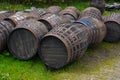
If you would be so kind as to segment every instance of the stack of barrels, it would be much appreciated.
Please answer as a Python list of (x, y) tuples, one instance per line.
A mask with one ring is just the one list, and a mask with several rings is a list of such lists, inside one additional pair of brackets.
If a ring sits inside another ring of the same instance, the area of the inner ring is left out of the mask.
[[(106, 28), (104, 22), (104, 21), (108, 19), (102, 20), (102, 15), (104, 11), (104, 6), (105, 2), (100, 0), (102, 4), (98, 6), (96, 4), (100, 3), (94, 0), (94, 3), (92, 2), (90, 7), (86, 8), (81, 15), (80, 11), (76, 8), (72, 6), (68, 7), (63, 10), (62, 9), (61, 7), (57, 6), (52, 6), (46, 9), (44, 9), (38, 8), (40, 9), (33, 8), (27, 11), (20, 11), (11, 16), (8, 17), (3, 20), (1, 20), (0, 25), (0, 32), (1, 30), (0, 39), (0, 51), (4, 50), (6, 45), (7, 45), (10, 53), (16, 58), (22, 60), (28, 60), (32, 58), (38, 53), (41, 59), (47, 67), (55, 69), (58, 69), (63, 67), (72, 62), (73, 62), (84, 55), (87, 48), (90, 46), (96, 45), (103, 41), (103, 40), (106, 35)], [(114, 25), (117, 25), (114, 23), (113, 21)]]
[[(56, 12), (58, 12), (60, 11), (60, 9), (58, 6), (53, 6), (59, 9), (55, 9), (54, 10), (55, 13), (53, 13), (53, 10), (51, 14), (50, 11), (44, 15), (39, 19), (38, 20), (34, 19), (31, 18), (31, 19), (20, 22), (10, 34), (8, 40), (8, 46), (9, 50), (13, 56), (14, 56), (19, 59), (22, 60), (28, 60), (30, 59), (37, 53), (39, 45), (40, 42), (42, 37), (49, 31), (55, 27), (58, 27), (60, 24), (69, 23), (71, 22), (71, 17), (70, 19), (67, 15), (66, 18), (61, 12), (57, 14)], [(77, 10), (75, 7), (71, 7), (73, 8), (73, 11), (72, 11), (72, 8), (71, 11), (73, 12), (75, 13), (76, 16), (78, 13), (78, 12), (74, 12), (74, 11), (74, 10), (78, 11)], [(69, 15), (71, 12), (65, 12)], [(75, 15), (70, 15), (70, 16), (74, 16)], [(49, 7), (52, 8), (54, 7)], [(56, 11), (58, 10), (59, 10), (59, 11)], [(79, 15), (78, 16), (79, 18)]]
[(104, 22), (102, 18), (102, 14), (100, 10), (94, 7), (87, 7), (82, 13), (80, 18), (73, 21), (74, 22), (62, 24), (57, 27), (54, 28), (43, 37), (40, 42), (38, 50), (38, 54), (40, 55), (41, 59), (49, 68), (58, 69), (65, 66), (70, 63), (73, 62), (79, 58), (83, 56), (88, 46), (91, 46), (99, 44), (104, 38), (106, 34), (106, 28)]

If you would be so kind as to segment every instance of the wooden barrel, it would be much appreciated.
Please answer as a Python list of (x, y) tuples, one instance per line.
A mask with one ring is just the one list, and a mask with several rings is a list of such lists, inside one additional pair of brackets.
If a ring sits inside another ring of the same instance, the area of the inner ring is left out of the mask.
[(19, 12), (5, 19), (6, 21), (10, 21), (11, 23), (12, 24), (16, 26), (17, 25), (23, 21), (25, 20), (34, 19), (39, 19), (37, 17), (29, 13)]
[(103, 21), (102, 16), (102, 15), (99, 9), (93, 7), (89, 7), (87, 8), (83, 11), (81, 16), (84, 17), (88, 17), (86, 16), (91, 17), (92, 17), (97, 19)]
[(120, 38), (120, 13), (114, 13), (110, 15), (109, 15), (104, 18), (104, 22), (107, 28), (107, 32), (106, 36), (104, 40), (110, 42), (118, 42)]
[(75, 7), (71, 6), (69, 7), (68, 7), (63, 10), (58, 14), (60, 14), (64, 15), (72, 20), (77, 20), (80, 16), (80, 11)]
[(1, 24), (0, 25), (0, 52), (1, 52), (6, 49), (6, 46), (7, 38), (9, 34), (6, 28)]
[(47, 13), (51, 13), (54, 14), (58, 13), (63, 9), (59, 6), (51, 6), (47, 8), (46, 11)]
[(40, 43), (39, 51), (38, 51), (40, 56), (42, 60), (45, 64), (47, 66), (54, 69), (58, 69), (63, 67), (68, 64), (76, 60), (82, 56), (86, 50), (86, 49), (88, 45), (88, 41), (87, 43), (88, 36), (86, 27), (83, 26), (85, 25), (74, 23), (76, 24), (73, 23), (69, 24), (63, 24), (59, 26), (52, 29), (48, 34), (43, 37)]
[(70, 19), (64, 17), (64, 16), (56, 14), (47, 14), (43, 16), (39, 21), (45, 24), (48, 29), (49, 30), (50, 30), (55, 27), (59, 26), (61, 24), (65, 23), (70, 22)]
[(38, 17), (39, 20), (43, 15), (47, 14), (47, 13), (46, 9), (40, 8), (32, 8), (30, 12), (31, 14), (37, 17)]
[(91, 7), (95, 7), (99, 9), (103, 15), (105, 8), (105, 0), (91, 0), (91, 4), (90, 5)]
[(12, 11), (0, 11), (0, 19), (2, 20), (14, 14)]
[(72, 16), (67, 14), (62, 15), (65, 16), (65, 17), (70, 19), (72, 23), (73, 22), (75, 21), (75, 18)]
[(89, 29), (88, 34), (89, 32), (89, 37), (88, 41), (90, 45), (95, 44), (97, 44), (101, 42), (104, 38), (106, 34), (106, 29), (105, 24), (101, 21), (97, 19), (90, 17), (86, 17), (82, 18), (76, 21), (75, 23), (79, 23), (85, 25), (85, 27), (87, 27)]
[(14, 29), (14, 24), (13, 26), (10, 22), (3, 20), (1, 22), (0, 20), (0, 24), (4, 26), (6, 28), (9, 33)]
[(30, 59), (37, 53), (39, 41), (41, 40), (42, 36), (46, 34), (48, 31), (45, 25), (42, 23), (38, 21), (34, 20), (29, 20), (25, 21), (17, 25), (17, 26), (10, 34), (8, 40), (8, 48), (11, 54), (16, 58), (22, 60), (28, 60)]
[(14, 28), (14, 24), (13, 26), (10, 22), (3, 20), (1, 20), (0, 23), (0, 52), (1, 52), (6, 49), (7, 41), (8, 37), (10, 33)]

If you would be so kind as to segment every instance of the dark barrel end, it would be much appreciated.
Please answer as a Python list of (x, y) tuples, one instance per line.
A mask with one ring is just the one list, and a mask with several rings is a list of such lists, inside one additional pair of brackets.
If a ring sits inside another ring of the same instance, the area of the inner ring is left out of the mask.
[(105, 38), (104, 39), (105, 41), (110, 42), (118, 42), (120, 38), (120, 13), (115, 13), (108, 15), (104, 17), (104, 22), (106, 26), (107, 30), (107, 33)]
[(114, 21), (109, 21), (105, 23), (107, 29), (107, 33), (104, 39), (105, 41), (110, 42), (118, 42), (120, 38), (120, 24), (119, 24)]
[(38, 45), (37, 40), (34, 34), (31, 34), (33, 33), (29, 30), (22, 28), (24, 29), (20, 28), (17, 28), (19, 29), (15, 29), (14, 32), (13, 30), (9, 37), (8, 42), (8, 47), (11, 54), (17, 58), (21, 60), (27, 60), (31, 58), (32, 56), (36, 54), (37, 48), (36, 46)]
[(63, 67), (66, 63), (67, 65), (68, 53), (67, 55), (67, 50), (65, 45), (61, 40), (54, 36), (46, 36), (48, 37), (44, 37), (41, 42), (40, 44), (40, 48), (39, 52), (40, 50), (39, 54), (44, 63), (48, 66), (52, 68), (57, 69)]

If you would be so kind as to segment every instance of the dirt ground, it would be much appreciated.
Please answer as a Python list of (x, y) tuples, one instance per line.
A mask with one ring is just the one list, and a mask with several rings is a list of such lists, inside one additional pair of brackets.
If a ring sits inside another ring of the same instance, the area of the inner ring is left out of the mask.
[[(120, 80), (120, 42), (116, 43), (111, 43), (103, 42), (97, 46), (92, 47), (94, 48), (89, 48), (86, 53), (82, 58), (82, 59), (79, 60), (75, 63), (73, 63), (78, 65), (73, 66), (75, 65), (72, 66), (73, 69), (68, 71), (68, 73), (72, 73), (68, 75), (71, 75), (69, 76), (65, 76), (69, 78), (63, 79), (65, 80)], [(63, 75), (65, 78), (64, 74), (60, 74)], [(74, 79), (73, 77), (74, 75)]]

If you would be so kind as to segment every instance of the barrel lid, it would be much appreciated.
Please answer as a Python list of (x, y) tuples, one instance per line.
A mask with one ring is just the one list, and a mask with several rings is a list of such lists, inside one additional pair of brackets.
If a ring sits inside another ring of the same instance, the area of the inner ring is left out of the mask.
[(58, 37), (55, 35), (49, 35), (45, 37), (41, 40), (39, 50), (39, 54), (43, 62), (48, 66), (52, 68), (57, 69), (62, 67), (67, 64), (68, 56), (66, 46), (65, 44), (67, 44), (63, 42), (60, 37)]
[(8, 40), (8, 46), (9, 50), (13, 56), (21, 60), (26, 60), (30, 59), (37, 53), (38, 43), (38, 38), (36, 38), (36, 37), (31, 31), (31, 30), (23, 28), (17, 28), (15, 29), (11, 32), (9, 37)]

